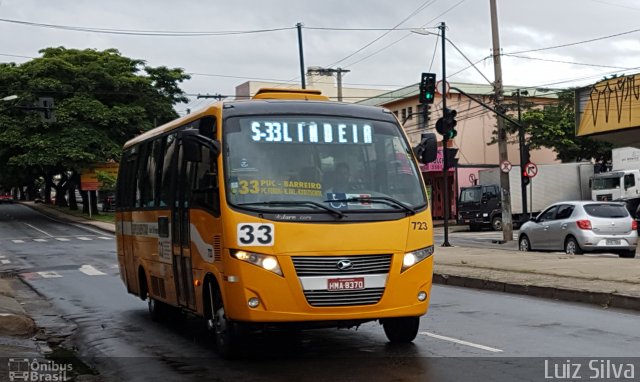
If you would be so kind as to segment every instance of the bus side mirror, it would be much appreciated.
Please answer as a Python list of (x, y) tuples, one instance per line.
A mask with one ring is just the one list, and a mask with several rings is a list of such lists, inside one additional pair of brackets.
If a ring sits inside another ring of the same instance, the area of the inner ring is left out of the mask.
[(184, 156), (186, 161), (199, 163), (202, 162), (202, 148), (205, 147), (212, 153), (215, 158), (221, 151), (219, 142), (217, 141), (201, 135), (197, 129), (188, 129), (181, 132), (180, 135), (182, 142)]
[(424, 164), (436, 161), (437, 155), (437, 139), (435, 133), (422, 133), (421, 136), (421, 142), (413, 149), (416, 156), (419, 162)]

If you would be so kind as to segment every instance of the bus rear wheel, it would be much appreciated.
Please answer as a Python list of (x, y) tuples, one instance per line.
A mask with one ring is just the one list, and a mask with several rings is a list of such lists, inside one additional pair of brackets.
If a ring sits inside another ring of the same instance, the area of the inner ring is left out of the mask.
[(385, 333), (388, 339), (391, 343), (410, 343), (415, 339), (418, 333), (420, 318), (418, 317), (402, 317), (398, 318), (391, 318), (382, 320), (382, 325)]

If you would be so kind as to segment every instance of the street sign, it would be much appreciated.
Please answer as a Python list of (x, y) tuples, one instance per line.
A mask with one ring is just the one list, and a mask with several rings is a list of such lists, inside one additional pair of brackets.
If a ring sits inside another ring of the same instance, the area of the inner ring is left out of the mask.
[(477, 179), (475, 174), (471, 173), (473, 174), (469, 174), (469, 181), (473, 184), (475, 184), (476, 179)]
[[(436, 93), (442, 95), (443, 95), (443, 82), (444, 81), (440, 80), (436, 82)], [(451, 86), (450, 86), (449, 82), (446, 82), (445, 91), (446, 89), (446, 94), (449, 94)]]
[(532, 162), (528, 162), (525, 166), (525, 170), (528, 176), (528, 177), (532, 178), (535, 177), (538, 171), (538, 170), (537, 166), (533, 163)]
[(506, 160), (501, 163), (500, 168), (503, 173), (508, 173), (510, 172), (512, 168), (512, 164), (507, 160)]

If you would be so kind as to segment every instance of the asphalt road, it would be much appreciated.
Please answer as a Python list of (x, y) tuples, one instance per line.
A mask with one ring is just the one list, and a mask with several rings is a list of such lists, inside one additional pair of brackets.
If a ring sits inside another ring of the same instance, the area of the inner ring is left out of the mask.
[(392, 380), (483, 380), (545, 380), (545, 363), (617, 357), (640, 357), (640, 332), (637, 328), (640, 314), (628, 311), (605, 310), (587, 305), (574, 304), (452, 287), (433, 287), (430, 313), (422, 318), (420, 334), (412, 345), (390, 347), (379, 324), (368, 323), (355, 330), (324, 329), (299, 333), (270, 333), (252, 336), (246, 340), (246, 350), (241, 359), (230, 361), (220, 359), (210, 344), (202, 321), (194, 318), (175, 317), (162, 324), (149, 320), (145, 302), (127, 294), (118, 274), (114, 236), (93, 229), (52, 220), (23, 205), (0, 205), (0, 266), (0, 271), (16, 270), (26, 282), (52, 305), (52, 309), (33, 313), (42, 316), (56, 314), (77, 328), (71, 339), (79, 355), (97, 368), (105, 380), (239, 380), (244, 381), (279, 380), (387, 381)]

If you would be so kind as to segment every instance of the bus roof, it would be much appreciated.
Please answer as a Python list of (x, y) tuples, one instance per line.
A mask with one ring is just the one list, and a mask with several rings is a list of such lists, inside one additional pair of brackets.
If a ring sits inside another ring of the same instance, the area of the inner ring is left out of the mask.
[(255, 99), (235, 101), (218, 102), (195, 112), (162, 125), (146, 132), (126, 142), (123, 149), (125, 149), (153, 137), (167, 133), (179, 127), (208, 115), (215, 115), (220, 108), (224, 110), (224, 117), (233, 116), (264, 114), (276, 113), (281, 115), (294, 114), (344, 115), (359, 118), (385, 120), (392, 122), (396, 120), (394, 115), (389, 110), (379, 107), (329, 101), (318, 99), (313, 100), (302, 97), (254, 98)]

